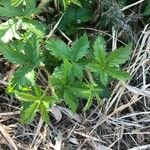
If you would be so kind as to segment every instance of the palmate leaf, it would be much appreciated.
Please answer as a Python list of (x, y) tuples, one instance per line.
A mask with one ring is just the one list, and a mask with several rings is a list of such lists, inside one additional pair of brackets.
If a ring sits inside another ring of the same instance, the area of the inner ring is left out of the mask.
[(43, 90), (36, 86), (35, 86), (33, 90), (27, 91), (25, 92), (21, 91), (17, 91), (15, 90), (14, 92), (17, 98), (21, 101), (23, 105), (21, 113), (21, 118), (22, 122), (27, 123), (31, 122), (32, 121), (34, 117), (36, 112), (38, 111), (41, 115), (42, 119), (47, 123), (49, 122), (49, 118), (48, 113), (49, 109), (52, 105), (56, 103), (60, 103), (61, 101), (55, 96), (56, 97), (51, 96), (47, 96), (44, 92)]
[(79, 38), (79, 39), (74, 42), (72, 48), (71, 47), (70, 57), (72, 62), (76, 62), (86, 55), (87, 53), (87, 51), (89, 47), (89, 42), (86, 34), (84, 34), (84, 35)]
[(92, 83), (93, 84), (85, 84), (81, 83), (83, 84), (78, 84), (81, 85), (78, 87), (80, 88), (76, 90), (78, 94), (79, 95), (81, 95), (79, 96), (85, 99), (87, 99), (87, 102), (83, 110), (85, 111), (89, 109), (91, 107), (93, 99), (94, 99), (94, 97), (100, 94), (101, 90), (97, 85)]
[(109, 54), (106, 60), (106, 64), (109, 66), (117, 66), (124, 63), (128, 60), (131, 53), (132, 45), (133, 44), (128, 44), (127, 46), (123, 47), (121, 47), (117, 49)]
[(27, 39), (26, 39), (25, 43), (24, 41), (20, 42), (14, 42), (7, 44), (1, 43), (0, 53), (1, 51), (6, 59), (12, 63), (14, 63), (20, 65), (13, 77), (10, 84), (9, 89), (13, 90), (14, 87), (18, 88), (24, 85), (34, 85), (35, 81), (34, 77), (34, 69), (39, 66), (42, 60), (41, 61), (41, 56), (39, 48), (39, 40), (35, 37), (37, 36), (33, 35)]
[(47, 40), (46, 47), (51, 53), (51, 54), (60, 59), (69, 59), (70, 48), (61, 40), (56, 39), (52, 39), (48, 41)]
[[(51, 53), (53, 55), (58, 58), (63, 60), (63, 62), (64, 62), (62, 66), (65, 68), (61, 69), (65, 71), (67, 68), (68, 67), (70, 68), (70, 72), (72, 72), (72, 74), (67, 77), (75, 76), (81, 80), (82, 80), (83, 74), (83, 66), (82, 66), (77, 62), (86, 55), (89, 47), (89, 44), (88, 39), (86, 34), (84, 34), (84, 35), (74, 42), (73, 47), (72, 45), (71, 49), (61, 40), (56, 40), (52, 39), (47, 42), (46, 47)], [(65, 77), (66, 77), (66, 75), (62, 75)]]
[(87, 66), (88, 69), (92, 72), (98, 73), (99, 74), (101, 83), (105, 86), (108, 84), (108, 80), (109, 76), (111, 76), (116, 79), (121, 80), (127, 80), (131, 79), (130, 75), (124, 71), (123, 71), (118, 68), (115, 68), (119, 65), (126, 62), (129, 57), (129, 56), (131, 53), (132, 44), (128, 44), (126, 47), (122, 47), (112, 52), (107, 56), (105, 50), (105, 42), (103, 38), (102, 37), (98, 37), (94, 43), (94, 47), (93, 47), (95, 51), (94, 50), (95, 60), (96, 62), (89, 63)]

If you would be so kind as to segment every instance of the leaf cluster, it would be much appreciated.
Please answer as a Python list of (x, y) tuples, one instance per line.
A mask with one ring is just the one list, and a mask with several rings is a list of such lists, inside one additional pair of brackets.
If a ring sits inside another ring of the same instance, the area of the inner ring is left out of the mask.
[[(7, 21), (0, 24), (0, 45), (1, 43), (0, 51), (6, 60), (13, 64), (16, 68), (15, 72), (13, 75), (7, 88), (9, 93), (13, 93), (22, 103), (21, 114), (22, 122), (27, 123), (32, 121), (38, 111), (45, 122), (49, 122), (49, 117), (48, 113), (52, 105), (64, 102), (74, 114), (78, 110), (79, 106), (85, 111), (90, 108), (94, 99), (99, 96), (102, 97), (102, 90), (108, 86), (110, 77), (119, 80), (129, 80), (131, 79), (130, 75), (121, 69), (120, 65), (125, 63), (128, 60), (131, 53), (132, 44), (128, 44), (127, 46), (118, 48), (112, 52), (107, 52), (106, 47), (106, 42), (102, 36), (98, 36), (94, 41), (93, 46), (86, 33), (74, 41), (70, 47), (64, 41), (57, 38), (44, 39), (46, 29), (45, 24), (34, 19), (33, 14), (40, 12), (35, 0), (14, 0), (8, 1), (0, 0), (0, 16), (8, 17)], [(47, 87), (44, 91), (35, 78), (38, 76), (37, 70), (42, 67), (47, 71), (48, 79)], [(78, 16), (83, 22), (88, 20), (89, 16), (83, 15), (82, 12), (87, 13), (89, 12), (85, 9), (81, 8), (81, 12)], [(70, 2), (80, 6), (80, 1), (64, 1), (65, 8)], [(68, 11), (69, 21), (64, 21), (64, 28), (70, 21), (70, 25), (74, 20), (73, 16), (72, 21)], [(51, 56), (51, 60), (47, 60), (45, 52)], [(50, 74), (46, 66), (53, 66)], [(92, 82), (89, 78), (89, 72), (92, 77)], [(85, 101), (85, 106), (82, 106), (82, 101)], [(76, 10), (69, 11), (74, 14)]]

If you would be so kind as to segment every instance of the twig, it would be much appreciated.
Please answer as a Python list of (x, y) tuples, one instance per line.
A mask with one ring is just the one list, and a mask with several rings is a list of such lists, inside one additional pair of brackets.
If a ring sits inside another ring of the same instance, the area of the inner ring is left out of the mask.
[(138, 4), (143, 2), (144, 1), (146, 0), (140, 0), (132, 4), (126, 6), (119, 10), (122, 11), (123, 11), (130, 8), (131, 7), (132, 7)]

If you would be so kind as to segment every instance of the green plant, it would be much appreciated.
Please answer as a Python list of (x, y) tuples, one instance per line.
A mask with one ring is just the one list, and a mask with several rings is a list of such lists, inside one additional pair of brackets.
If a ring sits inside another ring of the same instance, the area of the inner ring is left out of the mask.
[[(78, 31), (80, 27), (81, 27), (86, 23), (91, 21), (92, 19), (92, 6), (94, 3), (94, 1), (90, 2), (89, 1), (85, 1), (83, 2), (82, 3), (82, 7), (80, 7), (76, 5), (71, 5), (67, 7), (64, 15), (58, 27), (59, 27), (60, 30), (65, 31), (68, 35), (72, 35)], [(81, 30), (80, 31), (81, 33)]]
[[(110, 77), (120, 80), (130, 80), (131, 78), (129, 74), (122, 70), (121, 70), (119, 65), (124, 64), (130, 56), (132, 44), (119, 48), (112, 52), (106, 52), (106, 43), (102, 36), (98, 36), (92, 47), (87, 35), (85, 34), (73, 42), (72, 46), (68, 46), (65, 42), (57, 38), (45, 39), (44, 37), (46, 30), (45, 24), (34, 19), (35, 13), (39, 13), (41, 10), (36, 5), (35, 0), (18, 0), (6, 1), (2, 0), (0, 3), (0, 16), (11, 17), (5, 22), (0, 24), (0, 45), (1, 43), (0, 52), (3, 54), (4, 58), (16, 66), (16, 69), (7, 88), (9, 93), (14, 94), (22, 103), (21, 114), (22, 122), (27, 123), (32, 121), (37, 112), (39, 112), (45, 122), (49, 122), (49, 117), (48, 112), (50, 107), (55, 104), (59, 104), (63, 102), (70, 108), (72, 112), (76, 112), (82, 100), (87, 103), (79, 109), (86, 111), (91, 107), (93, 99), (98, 96), (102, 97), (102, 91), (108, 84), (111, 78)], [(38, 76), (37, 69), (40, 69), (41, 67), (47, 70), (48, 82), (46, 88), (42, 87), (36, 80), (36, 76)], [(48, 61), (44, 51), (50, 55), (52, 59), (49, 63)], [(49, 73), (46, 67), (49, 64), (53, 64), (53, 69), (52, 67)], [(8, 9), (12, 11), (12, 13), (8, 11)], [(88, 79), (92, 77), (92, 80)]]

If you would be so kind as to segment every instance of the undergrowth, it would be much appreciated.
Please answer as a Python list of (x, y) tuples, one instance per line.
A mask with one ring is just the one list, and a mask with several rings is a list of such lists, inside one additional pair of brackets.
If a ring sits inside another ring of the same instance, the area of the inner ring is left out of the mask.
[[(60, 39), (57, 37), (52, 37), (48, 35), (49, 28), (47, 24), (48, 20), (43, 21), (38, 19), (40, 14), (49, 10), (48, 5), (51, 1), (47, 1), (40, 3), (35, 0), (0, 0), (0, 15), (3, 19), (0, 25), (0, 51), (6, 60), (10, 62), (16, 68), (7, 88), (7, 92), (16, 96), (20, 101), (22, 105), (21, 110), (21, 122), (26, 123), (32, 122), (32, 121), (38, 111), (46, 123), (50, 122), (48, 114), (49, 110), (53, 105), (58, 104), (65, 103), (73, 113), (75, 113), (83, 100), (85, 104), (82, 109), (84, 111), (88, 110), (92, 105), (93, 99), (97, 98), (98, 104), (104, 96), (102, 94), (112, 80), (116, 79), (120, 81), (129, 80), (131, 79), (130, 75), (122, 69), (122, 65), (129, 59), (132, 51), (132, 46), (131, 42), (125, 46), (118, 48), (111, 52), (106, 49), (107, 43), (103, 36), (99, 35), (94, 38), (87, 38), (90, 37), (87, 33), (83, 32), (78, 37), (75, 37), (73, 42), (68, 45), (64, 39)], [(81, 2), (77, 0), (64, 0), (60, 2), (61, 11), (64, 12), (57, 29), (64, 31), (69, 36), (73, 37), (74, 33), (79, 31), (80, 27), (86, 23), (96, 23), (91, 21), (92, 16), (90, 11), (93, 5), (96, 5), (96, 1), (89, 1)], [(120, 9), (119, 6), (113, 8), (113, 12), (117, 15), (115, 19), (110, 15), (112, 10), (111, 9), (107, 16), (113, 18), (111, 23), (118, 24), (122, 28), (126, 25), (126, 30), (131, 33), (131, 28), (127, 21), (125, 21), (125, 17), (123, 13), (118, 11)], [(38, 71), (41, 68), (45, 70), (48, 80), (47, 87), (43, 88), (37, 81)], [(102, 5), (104, 10), (108, 9), (107, 1), (103, 1)], [(103, 26), (109, 26), (107, 20), (102, 17)], [(146, 6), (143, 12), (145, 15), (149, 15), (149, 10)], [(120, 1), (121, 5), (125, 5), (125, 2)], [(136, 40), (129, 40), (134, 42)]]

